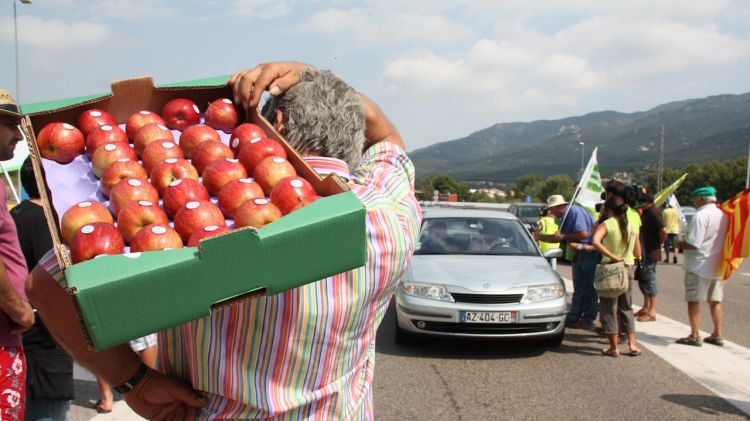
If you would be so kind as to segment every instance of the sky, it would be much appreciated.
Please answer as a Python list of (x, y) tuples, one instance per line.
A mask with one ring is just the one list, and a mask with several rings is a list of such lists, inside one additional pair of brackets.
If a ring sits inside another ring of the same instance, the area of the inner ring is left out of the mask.
[(331, 70), (380, 105), (401, 132), (409, 150), (459, 138), (497, 123), (560, 118), (604, 110), (627, 112), (642, 111), (666, 102), (726, 93), (737, 94), (750, 91), (750, 2), (743, 0), (544, 0), (388, 0), (366, 1), (320, 0), (185, 0), (179, 1), (133, 0), (121, 1), (35, 0), (29, 5), (16, 2), (17, 11), (20, 94), (16, 93), (13, 0), (3, 0), (0, 9), (0, 86), (13, 91), (23, 104), (108, 92), (112, 81), (151, 74), (158, 84), (229, 74), (265, 61), (295, 60)]

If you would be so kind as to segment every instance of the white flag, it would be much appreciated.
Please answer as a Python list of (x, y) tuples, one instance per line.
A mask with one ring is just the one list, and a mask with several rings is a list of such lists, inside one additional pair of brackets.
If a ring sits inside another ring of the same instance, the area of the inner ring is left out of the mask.
[(680, 223), (682, 229), (685, 229), (687, 225), (687, 221), (682, 212), (681, 207), (674, 194), (672, 194), (666, 199), (666, 204), (675, 209), (678, 215)]
[(603, 191), (597, 159), (598, 146), (593, 151), (587, 166), (579, 182), (578, 193), (575, 198), (574, 202), (588, 208), (594, 208), (596, 203), (601, 202), (601, 194)]

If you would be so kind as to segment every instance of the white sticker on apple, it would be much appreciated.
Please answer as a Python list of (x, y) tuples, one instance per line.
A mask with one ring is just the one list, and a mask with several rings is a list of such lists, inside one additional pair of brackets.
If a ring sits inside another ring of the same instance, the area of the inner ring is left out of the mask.
[(223, 101), (221, 102), (224, 102), (226, 104), (230, 104), (230, 105), (232, 104), (231, 100), (230, 100), (226, 98), (225, 98), (221, 100)]
[(177, 158), (168, 158), (163, 161), (170, 164), (172, 164), (177, 162)]
[(67, 123), (63, 123), (62, 125), (65, 129), (70, 130), (72, 130), (76, 128), (70, 124)]
[(262, 140), (262, 138), (260, 137), (255, 137), (249, 141), (251, 142), (249, 143), (253, 143), (253, 144), (258, 142)]
[(249, 184), (253, 182), (255, 180), (252, 178), (243, 178), (239, 179), (240, 182), (245, 184)]
[(117, 159), (117, 162), (126, 162), (130, 161), (130, 158), (121, 158)]
[(134, 252), (130, 253), (127, 253), (123, 254), (125, 257), (133, 259), (140, 257), (141, 253), (142, 252)]
[(196, 201), (192, 201), (190, 202), (189, 202), (184, 206), (188, 209), (192, 210), (198, 208), (200, 205), (200, 203)]
[(303, 182), (301, 180), (297, 179), (294, 179), (290, 181), (290, 185), (295, 188), (300, 188), (303, 186)]
[(117, 145), (114, 143), (109, 143), (104, 146), (105, 151), (110, 152), (111, 152), (117, 149)]
[(76, 206), (83, 208), (86, 208), (92, 206), (92, 202), (86, 201), (80, 203)]
[(112, 131), (113, 129), (113, 127), (109, 125), (102, 125), (101, 127), (100, 125), (100, 130), (105, 131)]
[(193, 104), (193, 108), (196, 113), (199, 114), (200, 114), (200, 111), (197, 105), (195, 104)]
[(236, 159), (227, 158), (226, 160), (229, 162), (234, 163), (238, 163), (239, 161), (240, 160)]
[(165, 227), (157, 225), (157, 226), (152, 227), (151, 232), (158, 235), (162, 235), (166, 233), (167, 231), (167, 229)]
[(175, 146), (175, 144), (171, 142), (166, 142), (162, 143), (163, 148), (168, 149), (174, 148)]
[(165, 131), (169, 130), (166, 126), (157, 123), (157, 127), (162, 130), (166, 130)]
[(182, 179), (178, 179), (173, 181), (168, 185), (173, 187), (175, 186), (178, 186), (182, 181)]
[(138, 114), (144, 115), (148, 115), (152, 113), (148, 111), (140, 111), (141, 112)]
[(144, 200), (140, 200), (138, 203), (139, 205), (144, 206), (153, 206), (153, 203), (149, 201)]
[(232, 141), (232, 147), (236, 149), (240, 142), (240, 139), (237, 137), (235, 137)]
[(285, 162), (286, 160), (284, 158), (278, 157), (274, 157), (273, 160), (274, 163), (281, 164)]
[(91, 225), (86, 225), (80, 229), (83, 234), (89, 234), (95, 231), (95, 227)]
[(256, 198), (255, 200), (254, 198), (254, 203), (260, 205), (265, 205), (269, 203), (270, 202), (268, 199), (264, 198)]
[(142, 185), (141, 181), (137, 179), (129, 179), (128, 182), (128, 184), (132, 186), (137, 187)]
[(219, 226), (215, 225), (210, 225), (212, 226), (208, 226), (204, 227), (204, 231), (207, 232), (211, 232), (215, 231), (219, 229)]
[(102, 116), (102, 113), (98, 111), (92, 111), (91, 110), (90, 115), (94, 117), (98, 117)]

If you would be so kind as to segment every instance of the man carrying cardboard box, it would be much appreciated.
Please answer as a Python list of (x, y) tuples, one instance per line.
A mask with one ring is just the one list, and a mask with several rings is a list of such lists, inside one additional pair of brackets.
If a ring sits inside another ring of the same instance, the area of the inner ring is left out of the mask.
[[(0, 419), (24, 420), (25, 382), (26, 364), (22, 347), (22, 333), (30, 328), (34, 322), (34, 313), (26, 298), (24, 291), (24, 280), (27, 274), (27, 267), (18, 240), (15, 224), (4, 202), (0, 214), (0, 311), (0, 365)], [(8, 91), (0, 89), (0, 162), (13, 158), (16, 144), (24, 139), (18, 127), (21, 119), (18, 107)], [(0, 193), (5, 201), (6, 193), (4, 184), (0, 182)]]
[(366, 265), (274, 296), (246, 300), (213, 312), (210, 316), (159, 333), (159, 372), (144, 367), (126, 344), (98, 352), (88, 351), (70, 300), (61, 285), (65, 285), (55, 258), (50, 254), (28, 279), (27, 289), (43, 316), (49, 315), (52, 332), (78, 361), (119, 388), (132, 408), (142, 416), (155, 419), (239, 419), (275, 417), (301, 419), (373, 419), (372, 391), (377, 327), (412, 255), (422, 213), (414, 196), (414, 169), (398, 132), (377, 106), (328, 71), (316, 70), (301, 63), (268, 63), (234, 74), (228, 82), (233, 86), (236, 103), (247, 108), (258, 106), (263, 90), (273, 94), (264, 111), (276, 128), (316, 171), (322, 174), (336, 173), (344, 179), (366, 207), (367, 257)]

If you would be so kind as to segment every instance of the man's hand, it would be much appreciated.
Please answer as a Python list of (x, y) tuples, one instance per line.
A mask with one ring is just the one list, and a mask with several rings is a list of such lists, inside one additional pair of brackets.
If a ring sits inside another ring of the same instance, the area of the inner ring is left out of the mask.
[(264, 90), (268, 90), (273, 96), (278, 95), (284, 92), (299, 82), (303, 71), (310, 66), (304, 63), (296, 62), (273, 62), (258, 65), (253, 68), (241, 71), (234, 74), (229, 79), (228, 84), (233, 86), (233, 91), (235, 103), (241, 104), (247, 109), (258, 106)]
[(553, 234), (554, 240), (553, 242), (559, 242), (563, 241), (565, 237), (564, 234), (560, 233), (560, 231), (557, 231)]
[(141, 416), (150, 420), (193, 420), (197, 418), (198, 410), (207, 404), (206, 399), (188, 385), (178, 379), (161, 374), (150, 369), (133, 390), (125, 395), (125, 400), (132, 409)]
[(11, 329), (11, 334), (21, 334), (31, 328), (34, 323), (35, 319), (34, 311), (33, 310), (29, 303), (24, 301), (21, 304), (20, 308), (8, 315), (15, 324)]

